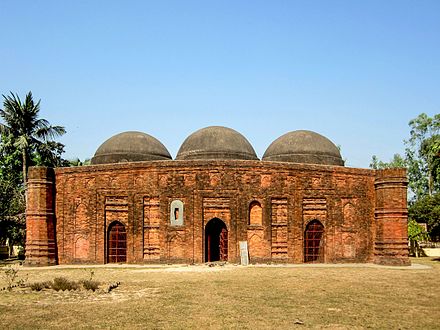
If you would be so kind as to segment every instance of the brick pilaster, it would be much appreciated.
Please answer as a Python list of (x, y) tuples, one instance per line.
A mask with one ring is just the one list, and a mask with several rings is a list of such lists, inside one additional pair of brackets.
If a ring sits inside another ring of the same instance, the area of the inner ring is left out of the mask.
[(52, 168), (42, 167), (30, 167), (28, 173), (26, 212), (26, 259), (25, 261), (27, 265), (39, 266), (56, 265), (55, 227), (54, 198), (54, 186), (55, 176)]
[(374, 259), (376, 264), (393, 265), (410, 265), (408, 254), (407, 212), (407, 186), (408, 182), (405, 169), (386, 169), (377, 171), (375, 183), (376, 201), (375, 214), (376, 226), (375, 249)]

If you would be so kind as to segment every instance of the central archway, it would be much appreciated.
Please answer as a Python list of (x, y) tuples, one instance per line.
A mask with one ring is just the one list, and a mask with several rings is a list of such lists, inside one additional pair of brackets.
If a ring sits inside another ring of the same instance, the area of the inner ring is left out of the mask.
[(225, 224), (221, 219), (217, 218), (213, 218), (206, 224), (205, 229), (205, 262), (224, 261), (228, 261), (228, 232), (227, 228)]

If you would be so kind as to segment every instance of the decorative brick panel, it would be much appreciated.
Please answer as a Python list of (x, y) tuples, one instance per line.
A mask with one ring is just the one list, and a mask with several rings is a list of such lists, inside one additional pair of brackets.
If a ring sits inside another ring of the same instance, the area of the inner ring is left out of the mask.
[(288, 217), (287, 198), (274, 198), (271, 202), (271, 231), (272, 235), (271, 246), (271, 253), (272, 259), (288, 259)]
[(159, 198), (148, 198), (144, 198), (143, 211), (143, 219), (144, 241), (144, 249), (143, 247), (144, 260), (150, 261), (153, 260), (159, 260), (161, 255), (161, 229), (160, 231), (161, 220), (160, 205)]

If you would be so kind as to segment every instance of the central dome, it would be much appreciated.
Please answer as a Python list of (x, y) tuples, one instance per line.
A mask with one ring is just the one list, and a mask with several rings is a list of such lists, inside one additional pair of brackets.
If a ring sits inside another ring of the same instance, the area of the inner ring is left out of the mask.
[(197, 131), (188, 136), (181, 146), (176, 157), (176, 160), (196, 160), (219, 159), (255, 160), (259, 160), (253, 148), (247, 139), (240, 133), (230, 128), (219, 126), (210, 126)]

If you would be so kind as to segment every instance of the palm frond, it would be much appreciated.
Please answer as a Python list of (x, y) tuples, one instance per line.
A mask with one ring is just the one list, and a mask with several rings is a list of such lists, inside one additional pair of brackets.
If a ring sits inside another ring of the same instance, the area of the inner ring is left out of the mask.
[(63, 135), (66, 131), (64, 127), (60, 126), (49, 126), (47, 127), (42, 127), (36, 130), (35, 132), (35, 136), (45, 141), (50, 140)]
[(0, 123), (0, 134), (3, 135), (9, 135), (10, 133), (10, 129), (9, 127), (5, 125)]
[[(53, 166), (61, 162), (64, 145), (49, 140), (51, 140), (62, 135), (66, 132), (65, 128), (61, 126), (51, 126), (49, 122), (45, 119), (39, 118), (40, 105), (41, 101), (35, 102), (31, 91), (27, 93), (23, 102), (18, 95), (11, 92), (9, 95), (3, 95), (3, 109), (0, 110), (0, 116), (3, 122), (0, 125), (0, 134), (7, 134), (12, 145), (18, 150), (23, 151), (23, 162), (25, 165), (25, 159), (32, 163), (32, 157), (40, 157), (49, 166)], [(47, 146), (42, 144), (47, 143)]]
[(15, 140), (14, 145), (21, 150), (29, 148), (30, 142), (28, 138), (24, 136), (20, 136), (19, 138)]

